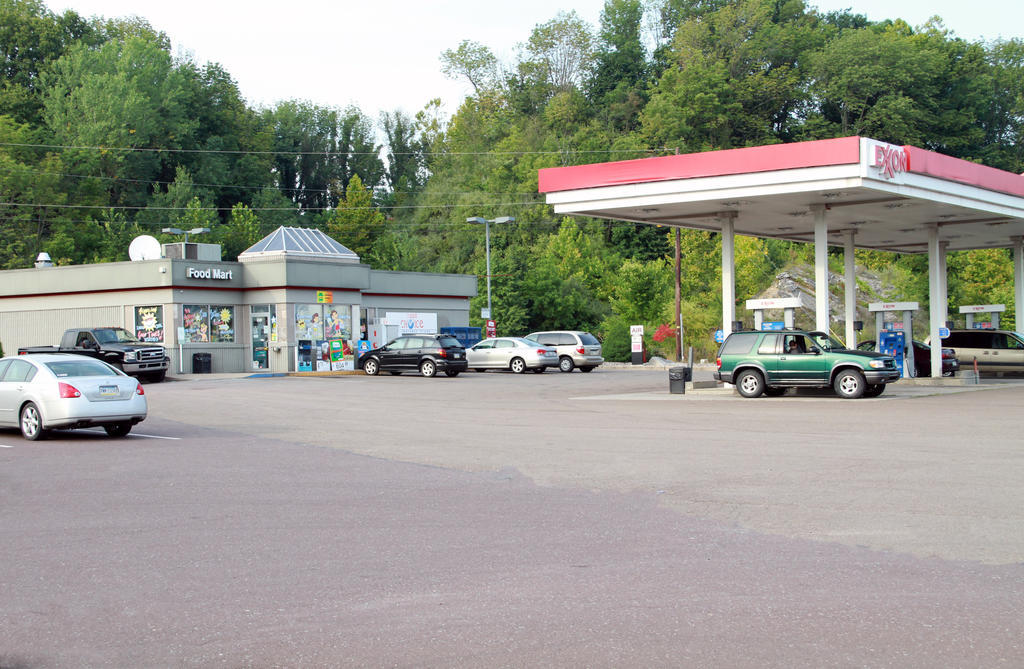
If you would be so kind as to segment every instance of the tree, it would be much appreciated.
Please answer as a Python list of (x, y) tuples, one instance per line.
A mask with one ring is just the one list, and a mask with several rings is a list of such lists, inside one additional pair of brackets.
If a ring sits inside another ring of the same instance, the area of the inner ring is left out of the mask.
[(521, 62), (527, 66), (526, 71), (548, 88), (549, 94), (581, 87), (590, 74), (594, 58), (594, 40), (590, 26), (573, 11), (568, 13), (559, 12), (554, 19), (536, 26), (525, 46), (526, 59)]
[(767, 144), (792, 139), (798, 110), (805, 98), (802, 62), (807, 52), (823, 42), (824, 34), (815, 28), (813, 17), (805, 14), (802, 1), (783, 3), (772, 0), (740, 0), (681, 24), (675, 34), (671, 62), (665, 69), (640, 117), (643, 135), (651, 145), (695, 151)]
[(364, 186), (358, 175), (353, 175), (344, 198), (329, 214), (326, 223), (326, 231), (332, 237), (361, 257), (369, 255), (375, 242), (385, 230), (385, 216), (373, 206), (372, 195)]
[(148, 184), (173, 171), (163, 166), (170, 157), (162, 150), (180, 148), (183, 140), (195, 131), (196, 121), (188, 118), (186, 78), (173, 65), (169, 54), (157, 44), (138, 37), (129, 37), (123, 42), (111, 41), (94, 50), (79, 44), (55, 62), (51, 71), (44, 76), (46, 91), (44, 95), (46, 123), (57, 143), (70, 147), (64, 150), (64, 163), (77, 172), (102, 178), (106, 204), (142, 206), (149, 195)]
[(232, 207), (230, 218), (222, 229), (223, 258), (230, 260), (234, 260), (243, 252), (257, 243), (263, 238), (264, 234), (259, 217), (245, 205), (240, 203)]
[(599, 41), (595, 56), (594, 72), (589, 87), (589, 97), (608, 120), (617, 128), (627, 130), (632, 129), (634, 121), (644, 101), (647, 75), (646, 51), (641, 38), (640, 27), (643, 16), (643, 6), (640, 0), (608, 0), (602, 12)]
[(490, 90), (495, 86), (498, 72), (498, 61), (489, 48), (479, 43), (468, 40), (463, 40), (456, 50), (446, 50), (441, 54), (442, 72), (450, 78), (465, 77), (473, 87), (475, 93), (479, 95), (482, 90)]
[(400, 110), (388, 113), (382, 113), (381, 122), (387, 141), (387, 167), (385, 173), (385, 180), (390, 192), (387, 202), (394, 204), (403, 199), (409, 191), (417, 191), (421, 188), (425, 176), (423, 166), (423, 148), (415, 136), (416, 122)]
[(40, 0), (0, 0), (0, 115), (9, 115), (21, 122), (38, 124), (42, 103), (40, 83), (42, 73), (77, 41), (86, 40), (97, 43), (94, 28), (71, 9), (55, 16)]
[(373, 137), (372, 123), (355, 106), (341, 111), (304, 102), (287, 101), (264, 113), (264, 122), (273, 134), (274, 166), (278, 188), (303, 210), (320, 211), (336, 206), (338, 202), (337, 193), (345, 193), (354, 174), (359, 174), (363, 182), (374, 188), (380, 181), (384, 171)]

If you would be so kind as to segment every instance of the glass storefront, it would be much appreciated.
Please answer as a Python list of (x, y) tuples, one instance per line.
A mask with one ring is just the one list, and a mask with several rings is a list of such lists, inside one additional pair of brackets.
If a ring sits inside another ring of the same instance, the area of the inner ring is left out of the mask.
[(300, 304), (295, 306), (296, 360), (296, 371), (317, 371), (350, 370), (354, 369), (354, 359), (350, 343), (352, 337), (351, 320), (352, 306), (332, 304)]

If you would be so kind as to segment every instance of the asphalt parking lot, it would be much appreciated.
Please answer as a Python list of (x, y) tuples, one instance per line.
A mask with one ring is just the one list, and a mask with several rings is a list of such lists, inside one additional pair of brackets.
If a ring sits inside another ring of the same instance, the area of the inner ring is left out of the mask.
[(455, 379), (381, 376), (206, 378), (147, 386), (151, 416), (122, 441), (85, 429), (29, 445), (12, 430), (0, 434), (0, 667), (99, 666), (1021, 666), (1024, 661), (1024, 469), (1019, 416), (1024, 387), (1016, 383), (934, 388), (896, 385), (876, 400), (845, 401), (824, 393), (752, 400), (717, 391), (669, 395), (667, 372), (607, 368), (588, 374), (464, 374)]

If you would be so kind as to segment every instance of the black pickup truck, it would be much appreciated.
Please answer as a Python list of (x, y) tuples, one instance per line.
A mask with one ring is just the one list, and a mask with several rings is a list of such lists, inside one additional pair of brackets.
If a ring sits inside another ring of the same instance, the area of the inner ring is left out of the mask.
[(72, 353), (97, 358), (115, 366), (128, 374), (157, 382), (162, 381), (168, 369), (170, 360), (162, 346), (145, 343), (138, 340), (133, 334), (121, 327), (72, 328), (65, 332), (59, 346), (42, 346), (18, 348), (18, 354), (39, 353)]

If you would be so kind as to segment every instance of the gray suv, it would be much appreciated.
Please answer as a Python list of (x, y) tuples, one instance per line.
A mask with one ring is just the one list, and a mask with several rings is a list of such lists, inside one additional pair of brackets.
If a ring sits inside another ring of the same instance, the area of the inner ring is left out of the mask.
[(536, 342), (546, 347), (554, 347), (559, 357), (559, 369), (563, 372), (570, 372), (577, 367), (583, 372), (589, 372), (604, 362), (600, 341), (592, 334), (582, 331), (542, 331), (528, 334), (525, 338)]

